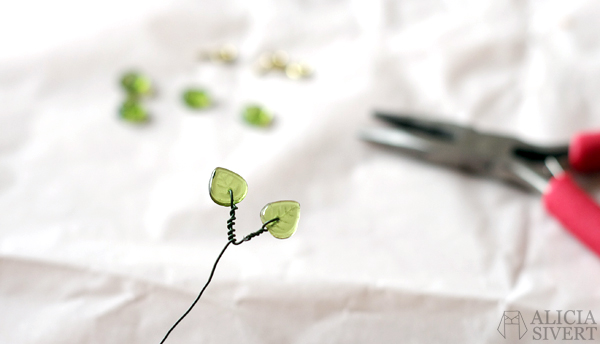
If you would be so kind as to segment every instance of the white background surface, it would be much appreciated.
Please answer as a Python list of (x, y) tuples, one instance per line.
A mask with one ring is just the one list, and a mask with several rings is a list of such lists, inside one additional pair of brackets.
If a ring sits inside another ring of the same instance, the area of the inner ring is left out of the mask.
[[(260, 228), (259, 211), (266, 202), (292, 198), (303, 205), (299, 231), (285, 242), (265, 235), (226, 252), (213, 282), (197, 306), (166, 343), (497, 343), (507, 341), (496, 331), (503, 310), (520, 310), (529, 320), (536, 310), (592, 310), (600, 318), (600, 260), (567, 234), (543, 209), (538, 197), (496, 182), (425, 164), (359, 141), (356, 131), (368, 124), (374, 108), (427, 114), (484, 130), (510, 134), (539, 144), (564, 143), (578, 130), (600, 128), (600, 5), (593, 1), (204, 1), (117, 1), (89, 2), (32, 0), (0, 3), (0, 301), (0, 343), (156, 343), (196, 297), (226, 239), (227, 209), (213, 204), (206, 189), (210, 173), (217, 165), (236, 171), (248, 181), (249, 192), (238, 212), (238, 233), (244, 234)], [(119, 75), (132, 67), (142, 70), (155, 81), (159, 95), (146, 103), (154, 118), (150, 126), (136, 127), (119, 121), (115, 113), (124, 96), (118, 86)], [(315, 78), (296, 83), (276, 75), (258, 77), (251, 68), (262, 51), (281, 49), (315, 66)], [(247, 127), (238, 116), (246, 102), (262, 103), (278, 114), (276, 125), (268, 131)], [(200, 49), (224, 43), (237, 44), (242, 58), (234, 67), (197, 62)], [(181, 90), (194, 84), (208, 88), (218, 105), (202, 113), (191, 112), (180, 103)], [(520, 342), (531, 341), (531, 331)]]

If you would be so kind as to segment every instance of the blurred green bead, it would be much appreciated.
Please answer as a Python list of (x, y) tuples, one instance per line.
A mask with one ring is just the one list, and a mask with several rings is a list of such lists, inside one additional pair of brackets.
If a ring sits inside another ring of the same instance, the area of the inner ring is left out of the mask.
[(124, 75), (121, 79), (121, 84), (124, 89), (129, 95), (134, 96), (144, 96), (149, 95), (152, 91), (152, 84), (151, 80), (147, 77), (139, 73), (133, 72), (129, 72)]
[(272, 123), (273, 119), (273, 115), (267, 110), (259, 106), (255, 105), (250, 105), (245, 108), (243, 112), (243, 117), (246, 122), (252, 125), (262, 127), (267, 127)]
[(183, 97), (184, 101), (190, 108), (197, 109), (204, 109), (210, 106), (212, 103), (210, 96), (204, 90), (198, 89), (189, 89), (183, 93)]
[(119, 111), (119, 114), (122, 119), (134, 123), (144, 123), (149, 120), (149, 116), (147, 112), (138, 101), (129, 99), (125, 101), (122, 105)]

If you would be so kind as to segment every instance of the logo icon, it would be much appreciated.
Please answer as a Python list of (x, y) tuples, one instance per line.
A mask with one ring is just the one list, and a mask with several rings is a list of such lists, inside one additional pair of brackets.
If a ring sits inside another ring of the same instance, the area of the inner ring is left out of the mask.
[(523, 337), (527, 331), (527, 328), (524, 321), (520, 311), (504, 311), (502, 318), (498, 327), (498, 332), (506, 339), (506, 330), (507, 326), (513, 326), (518, 327), (519, 339)]

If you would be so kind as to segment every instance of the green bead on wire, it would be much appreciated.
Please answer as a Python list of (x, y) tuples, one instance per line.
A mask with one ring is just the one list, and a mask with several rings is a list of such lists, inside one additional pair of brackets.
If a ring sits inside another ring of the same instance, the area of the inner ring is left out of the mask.
[(260, 229), (247, 235), (242, 240), (237, 240), (234, 227), (236, 218), (235, 216), (236, 204), (242, 201), (246, 196), (248, 189), (246, 181), (239, 175), (227, 169), (218, 167), (212, 172), (209, 184), (209, 193), (212, 200), (217, 204), (223, 206), (230, 207), (230, 217), (227, 222), (228, 236), (228, 240), (215, 261), (207, 281), (196, 298), (191, 305), (167, 332), (159, 344), (164, 344), (167, 339), (172, 332), (178, 325), (191, 311), (198, 302), (206, 289), (212, 280), (218, 263), (225, 252), (230, 245), (239, 245), (252, 239), (268, 231), (276, 238), (281, 239), (289, 238), (296, 231), (300, 215), (300, 203), (293, 201), (281, 201), (269, 203), (261, 210), (260, 217), (263, 224)]

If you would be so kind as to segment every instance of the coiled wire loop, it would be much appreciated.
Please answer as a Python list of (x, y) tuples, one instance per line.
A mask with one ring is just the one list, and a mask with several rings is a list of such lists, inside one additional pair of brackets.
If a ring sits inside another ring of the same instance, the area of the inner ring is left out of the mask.
[(234, 204), (233, 197), (233, 192), (230, 188), (229, 190), (230, 198), (231, 201), (230, 206), (231, 208), (230, 213), (230, 217), (227, 221), (227, 227), (228, 231), (227, 233), (228, 237), (228, 241), (232, 243), (237, 245), (236, 242), (236, 236), (234, 227), (236, 218), (235, 215), (235, 211), (239, 208)]
[(236, 218), (235, 215), (235, 211), (239, 208), (234, 204), (233, 197), (233, 191), (229, 188), (230, 200), (230, 206), (231, 208), (230, 213), (230, 217), (227, 222), (228, 233), (228, 241), (235, 245), (239, 245), (245, 242), (250, 240), (255, 237), (260, 235), (268, 230), (268, 225), (275, 222), (279, 221), (279, 218), (275, 218), (268, 221), (264, 223), (262, 227), (257, 231), (253, 232), (246, 236), (240, 241), (236, 241), (236, 235), (234, 226)]

